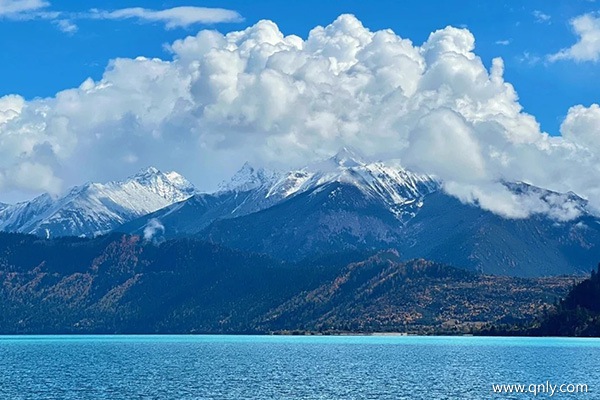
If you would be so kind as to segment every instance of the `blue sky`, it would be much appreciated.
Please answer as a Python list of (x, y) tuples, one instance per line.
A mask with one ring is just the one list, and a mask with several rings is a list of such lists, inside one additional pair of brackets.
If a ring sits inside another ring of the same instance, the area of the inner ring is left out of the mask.
[[(561, 192), (573, 191), (586, 198), (600, 211), (600, 76), (600, 3), (589, 0), (555, 1), (376, 1), (295, 1), (132, 1), (0, 0), (0, 201), (15, 202), (47, 191), (56, 196), (85, 181), (101, 182), (124, 178), (149, 165), (180, 172), (201, 190), (211, 191), (245, 163), (287, 171), (330, 156), (345, 145), (359, 150), (370, 161), (398, 161), (408, 169), (433, 175), (444, 182), (446, 192), (509, 217), (524, 217), (534, 213), (548, 213), (545, 202), (530, 196), (516, 198), (501, 183), (520, 181)], [(556, 218), (571, 218), (578, 212), (567, 203)]]
[(140, 56), (170, 58), (163, 45), (206, 28), (225, 32), (242, 29), (262, 19), (274, 20), (285, 34), (296, 34), (304, 38), (313, 27), (330, 23), (342, 13), (353, 13), (371, 30), (391, 28), (401, 37), (411, 39), (416, 45), (424, 42), (432, 31), (450, 25), (468, 28), (476, 37), (476, 52), (488, 67), (495, 56), (505, 60), (505, 79), (514, 85), (526, 112), (533, 114), (549, 134), (557, 134), (561, 122), (570, 106), (598, 102), (600, 90), (600, 70), (597, 64), (568, 61), (549, 63), (544, 61), (544, 57), (574, 43), (576, 39), (569, 24), (570, 19), (582, 14), (600, 10), (600, 4), (589, 0), (555, 1), (463, 1), (459, 2), (435, 1), (379, 1), (375, 4), (362, 1), (308, 1), (296, 2), (270, 1), (143, 1), (126, 1), (80, 2), (55, 0), (44, 10), (74, 13), (84, 12), (91, 8), (110, 10), (142, 6), (149, 9), (164, 9), (179, 6), (219, 7), (237, 11), (243, 18), (241, 22), (206, 25), (196, 24), (185, 28), (167, 29), (160, 23), (137, 22), (132, 20), (77, 20), (78, 31), (72, 34), (63, 33), (47, 20), (16, 21), (8, 19), (0, 20), (0, 95), (19, 94), (28, 99), (55, 95), (57, 91), (77, 86), (88, 77), (99, 80), (110, 58)]

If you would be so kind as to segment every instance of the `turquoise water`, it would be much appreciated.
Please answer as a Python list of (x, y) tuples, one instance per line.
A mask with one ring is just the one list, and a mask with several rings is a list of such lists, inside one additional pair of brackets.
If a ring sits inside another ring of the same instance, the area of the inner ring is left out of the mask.
[[(600, 399), (600, 340), (591, 339), (439, 337), (357, 336), (327, 337), (228, 336), (0, 336), (0, 399), (84, 399), (382, 399), (496, 399), (567, 398)], [(589, 393), (574, 395), (536, 396), (531, 394), (493, 395), (491, 384), (509, 383), (542, 384), (548, 381), (553, 384), (584, 383), (589, 384)]]

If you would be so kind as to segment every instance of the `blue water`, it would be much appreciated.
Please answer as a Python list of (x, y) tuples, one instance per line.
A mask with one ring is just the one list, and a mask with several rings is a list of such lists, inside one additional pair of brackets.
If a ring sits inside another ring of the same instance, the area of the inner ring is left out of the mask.
[[(59, 399), (236, 399), (534, 399), (532, 394), (493, 395), (491, 385), (506, 383), (587, 383), (590, 393), (575, 395), (556, 395), (552, 398), (600, 399), (600, 340), (590, 339), (438, 337), (360, 337), (198, 336), (0, 336), (0, 399), (30, 399), (34, 400)], [(545, 394), (534, 398), (550, 398)]]

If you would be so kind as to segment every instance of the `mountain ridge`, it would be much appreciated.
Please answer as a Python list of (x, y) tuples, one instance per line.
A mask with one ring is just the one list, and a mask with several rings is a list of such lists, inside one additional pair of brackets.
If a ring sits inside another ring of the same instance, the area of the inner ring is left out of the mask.
[(343, 149), (331, 158), (284, 173), (254, 167), (246, 162), (229, 182), (224, 182), (214, 193), (199, 193), (185, 178), (174, 172), (163, 173), (154, 168), (147, 168), (126, 180), (99, 184), (90, 183), (75, 188), (58, 201), (45, 194), (31, 201), (0, 210), (0, 229), (32, 233), (45, 237), (65, 235), (94, 235), (112, 230), (159, 241), (183, 237), (193, 237), (240, 250), (261, 253), (281, 260), (294, 261), (348, 251), (373, 251), (396, 248), (404, 259), (423, 258), (493, 274), (525, 276), (539, 276), (581, 273), (600, 257), (600, 220), (588, 211), (586, 200), (572, 193), (559, 193), (520, 182), (502, 184), (535, 212), (527, 218), (508, 219), (486, 210), (476, 204), (465, 203), (445, 192), (443, 183), (431, 176), (410, 172), (396, 162), (367, 162), (350, 149)]
[[(439, 189), (439, 183), (434, 179), (426, 175), (413, 173), (397, 165), (388, 166), (383, 163), (366, 163), (354, 153), (344, 148), (331, 158), (285, 173), (271, 171), (264, 168), (256, 168), (247, 163), (228, 181), (222, 183), (216, 192), (199, 194), (188, 200), (189, 204), (176, 204), (126, 224), (119, 228), (121, 232), (141, 234), (144, 225), (157, 218), (165, 227), (166, 237), (172, 237), (182, 234), (194, 235), (216, 220), (241, 217), (268, 209), (282, 202), (304, 193), (314, 191), (327, 184), (336, 182), (354, 185), (364, 194), (383, 204), (400, 221), (413, 215), (420, 206), (419, 200), (426, 194)], [(177, 218), (176, 214), (180, 209), (185, 218)], [(200, 210), (195, 216), (187, 210)], [(210, 203), (214, 208), (206, 207)], [(195, 219), (195, 223), (190, 222)]]
[(34, 234), (45, 237), (58, 236), (92, 236), (107, 232), (132, 219), (142, 216), (176, 202), (187, 199), (195, 193), (196, 189), (184, 178), (176, 172), (163, 173), (154, 167), (149, 167), (124, 180), (101, 183), (89, 183), (71, 188), (65, 195), (55, 198), (45, 193), (30, 201), (8, 206), (0, 210), (0, 230)]

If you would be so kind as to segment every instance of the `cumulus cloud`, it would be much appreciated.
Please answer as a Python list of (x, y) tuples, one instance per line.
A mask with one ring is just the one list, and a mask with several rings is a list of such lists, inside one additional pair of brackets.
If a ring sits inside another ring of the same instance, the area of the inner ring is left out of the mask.
[(14, 118), (18, 117), (22, 110), (25, 104), (25, 100), (21, 96), (15, 95), (9, 95), (4, 97), (0, 97), (0, 124), (3, 124)]
[(221, 8), (211, 8), (187, 6), (183, 6), (162, 10), (154, 10), (137, 7), (131, 8), (120, 9), (112, 11), (92, 10), (91, 17), (99, 19), (113, 19), (118, 20), (131, 18), (149, 22), (163, 22), (168, 29), (180, 27), (188, 27), (194, 24), (210, 24), (228, 22), (239, 22), (243, 20), (240, 14), (235, 11)]
[(570, 47), (563, 49), (556, 53), (549, 56), (548, 59), (551, 61), (555, 61), (567, 59), (579, 62), (589, 61), (596, 62), (600, 59), (600, 16), (597, 14), (589, 13), (577, 17), (571, 20), (570, 23), (574, 32), (578, 37), (577, 42)]
[[(352, 15), (342, 15), (329, 26), (313, 28), (305, 41), (296, 35), (285, 36), (272, 21), (261, 21), (245, 30), (226, 34), (205, 30), (171, 44), (172, 59), (116, 59), (110, 62), (101, 80), (86, 80), (79, 87), (65, 90), (50, 98), (28, 101), (15, 96), (0, 99), (0, 171), (4, 177), (24, 165), (44, 166), (53, 176), (35, 181), (39, 190), (91, 180), (105, 180), (123, 176), (147, 164), (181, 171), (201, 188), (208, 189), (227, 177), (245, 161), (282, 168), (294, 167), (332, 154), (345, 145), (361, 149), (370, 159), (398, 159), (407, 167), (439, 177), (450, 194), (506, 216), (520, 218), (535, 213), (553, 214), (556, 219), (570, 218), (578, 212), (574, 207), (556, 207), (536, 193), (516, 196), (502, 182), (526, 182), (562, 192), (570, 190), (588, 198), (593, 206), (600, 209), (600, 153), (586, 128), (593, 127), (595, 108), (575, 107), (569, 113), (562, 130), (564, 136), (553, 137), (543, 132), (534, 117), (523, 112), (514, 87), (505, 81), (503, 60), (496, 58), (488, 70), (475, 51), (475, 39), (469, 30), (449, 27), (434, 32), (419, 46), (389, 30), (371, 31)], [(25, 176), (9, 185), (28, 190)]]
[(575, 106), (571, 108), (561, 126), (561, 133), (564, 138), (589, 150), (596, 154), (600, 154), (600, 106), (597, 104), (593, 104), (589, 107), (585, 107), (581, 105)]

